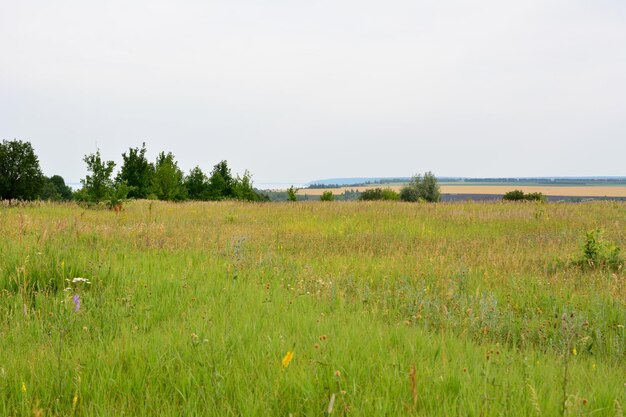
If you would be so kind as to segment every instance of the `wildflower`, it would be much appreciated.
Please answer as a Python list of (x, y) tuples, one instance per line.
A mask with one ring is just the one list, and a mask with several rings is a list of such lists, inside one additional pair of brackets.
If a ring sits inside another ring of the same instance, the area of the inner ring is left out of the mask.
[(294, 352), (292, 351), (288, 351), (282, 360), (282, 366), (285, 368), (287, 368), (292, 360), (293, 358)]
[(72, 407), (75, 408), (77, 404), (78, 398), (78, 393), (75, 393), (72, 401)]
[(72, 279), (72, 283), (80, 283), (91, 284), (91, 283), (88, 279), (80, 277), (76, 277)]
[(596, 366), (596, 365), (594, 362), (592, 365), (592, 368), (595, 372)]
[(74, 295), (73, 298), (73, 300), (75, 307), (74, 311), (77, 312), (81, 309), (80, 308), (81, 304), (80, 295)]
[(572, 353), (575, 357), (577, 355), (577, 351), (576, 347), (574, 347), (573, 346)]
[(335, 376), (338, 378), (342, 377), (341, 376), (341, 372), (338, 370), (335, 371)]
[(22, 382), (21, 389), (22, 393), (26, 393), (27, 390), (26, 386), (24, 382)]

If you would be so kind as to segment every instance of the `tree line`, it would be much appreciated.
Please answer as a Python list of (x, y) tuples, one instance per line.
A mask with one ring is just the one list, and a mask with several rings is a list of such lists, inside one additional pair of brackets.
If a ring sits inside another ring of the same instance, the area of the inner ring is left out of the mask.
[(232, 174), (226, 160), (219, 162), (207, 176), (198, 165), (185, 175), (171, 152), (159, 152), (155, 162), (147, 160), (145, 143), (139, 148), (131, 148), (122, 155), (122, 165), (114, 177), (115, 161), (104, 159), (98, 150), (94, 153), (85, 156), (83, 160), (87, 167), (87, 176), (81, 180), (82, 187), (76, 191), (67, 186), (63, 178), (58, 175), (47, 177), (42, 173), (37, 156), (30, 142), (17, 140), (4, 140), (0, 146), (0, 199), (35, 200), (39, 199), (61, 201), (73, 200), (90, 203), (105, 203), (113, 206), (128, 198), (143, 199), (155, 199), (171, 201), (198, 200), (209, 201), (224, 200), (269, 201), (268, 197), (254, 189), (251, 174), (246, 170), (242, 176)]

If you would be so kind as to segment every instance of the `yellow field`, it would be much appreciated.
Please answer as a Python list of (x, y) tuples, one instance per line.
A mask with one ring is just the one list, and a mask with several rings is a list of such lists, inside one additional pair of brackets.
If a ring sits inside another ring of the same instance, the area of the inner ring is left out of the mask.
[[(480, 185), (442, 185), (441, 190), (442, 194), (478, 194), (501, 195), (516, 189), (521, 190), (525, 193), (541, 192), (545, 195), (554, 196), (595, 197), (626, 197), (626, 187), (622, 186), (524, 186)], [(297, 192), (300, 195), (320, 196), (324, 191), (330, 191), (337, 195), (352, 190), (361, 192), (368, 189), (382, 187), (380, 185), (376, 186), (346, 187), (321, 189), (301, 189)], [(392, 186), (388, 188), (398, 191), (403, 187), (399, 186)]]

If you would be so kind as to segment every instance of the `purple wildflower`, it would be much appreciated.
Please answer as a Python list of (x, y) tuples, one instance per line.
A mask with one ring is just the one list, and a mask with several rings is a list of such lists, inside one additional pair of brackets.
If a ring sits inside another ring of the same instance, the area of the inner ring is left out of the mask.
[(80, 309), (81, 302), (80, 298), (80, 295), (74, 295), (73, 297), (73, 301), (75, 306), (75, 310), (73, 311), (78, 312)]

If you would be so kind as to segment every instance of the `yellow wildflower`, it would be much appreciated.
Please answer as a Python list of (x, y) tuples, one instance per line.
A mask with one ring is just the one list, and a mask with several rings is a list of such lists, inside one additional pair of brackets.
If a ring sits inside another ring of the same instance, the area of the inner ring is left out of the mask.
[(575, 346), (572, 350), (572, 353), (575, 357), (577, 354), (577, 350)]
[(78, 395), (76, 392), (75, 394), (72, 401), (72, 407), (75, 408), (78, 400)]
[(282, 366), (285, 368), (287, 368), (293, 358), (294, 352), (292, 351), (288, 351), (282, 360)]
[(22, 381), (21, 390), (24, 393), (26, 393), (27, 389), (25, 383), (23, 382)]

